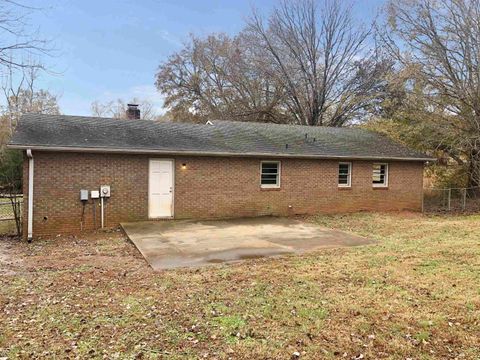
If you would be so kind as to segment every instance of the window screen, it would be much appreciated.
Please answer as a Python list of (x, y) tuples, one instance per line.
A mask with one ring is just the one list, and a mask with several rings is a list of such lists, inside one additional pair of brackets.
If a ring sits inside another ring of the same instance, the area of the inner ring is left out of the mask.
[(261, 162), (261, 187), (280, 187), (280, 162), (270, 162), (264, 161), (266, 162)]
[(388, 165), (386, 164), (373, 164), (373, 186), (387, 186), (388, 176)]

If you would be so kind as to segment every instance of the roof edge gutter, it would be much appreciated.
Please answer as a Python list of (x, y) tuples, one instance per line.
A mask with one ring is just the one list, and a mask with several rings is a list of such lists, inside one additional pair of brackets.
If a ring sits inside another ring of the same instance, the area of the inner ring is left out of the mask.
[(159, 154), (172, 155), (195, 156), (237, 157), (265, 157), (288, 158), (319, 159), (341, 159), (364, 160), (385, 160), (408, 161), (420, 161), (424, 162), (433, 161), (437, 159), (427, 157), (423, 158), (407, 157), (381, 156), (354, 156), (332, 155), (289, 154), (271, 153), (250, 153), (210, 152), (185, 150), (187, 151), (175, 151), (159, 149), (130, 149), (114, 148), (92, 147), (71, 147), (53, 146), (31, 145), (26, 145), (8, 144), (7, 147), (13, 149), (26, 149), (42, 151), (54, 151), (77, 152), (104, 153), (146, 154)]

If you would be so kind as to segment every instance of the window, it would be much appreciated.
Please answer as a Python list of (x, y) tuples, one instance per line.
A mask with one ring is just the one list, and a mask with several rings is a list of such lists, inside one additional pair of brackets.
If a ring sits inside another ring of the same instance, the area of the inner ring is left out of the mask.
[(276, 161), (261, 161), (261, 188), (280, 188), (280, 162)]
[(376, 187), (387, 187), (388, 185), (388, 164), (382, 164), (376, 163), (378, 164), (373, 164), (373, 186)]
[(347, 163), (343, 162), (345, 163), (339, 163), (338, 182), (338, 186), (341, 187), (350, 187), (351, 185), (351, 163)]

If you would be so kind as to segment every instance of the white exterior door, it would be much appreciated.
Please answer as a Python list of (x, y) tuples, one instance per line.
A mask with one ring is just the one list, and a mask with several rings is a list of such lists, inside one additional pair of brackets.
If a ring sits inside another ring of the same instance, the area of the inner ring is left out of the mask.
[(174, 185), (173, 181), (174, 177), (174, 164), (173, 160), (155, 159), (150, 159), (149, 166), (149, 195), (148, 199), (149, 213), (149, 218), (173, 217), (173, 199)]

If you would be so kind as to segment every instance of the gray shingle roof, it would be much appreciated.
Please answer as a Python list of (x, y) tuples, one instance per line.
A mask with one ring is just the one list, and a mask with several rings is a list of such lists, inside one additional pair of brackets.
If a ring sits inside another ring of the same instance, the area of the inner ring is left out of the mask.
[(9, 144), (13, 148), (24, 148), (66, 151), (90, 151), (215, 155), (250, 156), (304, 157), (323, 158), (384, 159), (416, 160), (421, 161), (432, 160), (427, 156), (400, 145), (379, 134), (358, 128), (306, 127), (307, 126), (221, 121), (213, 121), (213, 125), (196, 124), (172, 122), (157, 122), (142, 120), (129, 120), (76, 116), (28, 114), (22, 117)]

